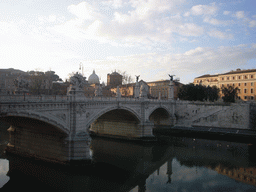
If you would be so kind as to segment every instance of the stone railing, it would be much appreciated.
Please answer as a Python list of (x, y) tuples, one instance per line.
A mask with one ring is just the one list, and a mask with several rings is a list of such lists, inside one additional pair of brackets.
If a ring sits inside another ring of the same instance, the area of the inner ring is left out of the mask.
[[(65, 101), (71, 101), (71, 97), (70, 96), (62, 95), (0, 95), (0, 102), (46, 102)], [(138, 98), (133, 98), (123, 97), (119, 98), (115, 97), (90, 97), (80, 96), (76, 98), (76, 101), (139, 101), (145, 101), (157, 103), (166, 103), (171, 102), (168, 100), (148, 99), (142, 98), (144, 99)]]
[(0, 95), (0, 102), (20, 102), (24, 101), (31, 102), (36, 102), (47, 101), (51, 102), (60, 101), (67, 101), (68, 99), (68, 97), (67, 96), (57, 95)]

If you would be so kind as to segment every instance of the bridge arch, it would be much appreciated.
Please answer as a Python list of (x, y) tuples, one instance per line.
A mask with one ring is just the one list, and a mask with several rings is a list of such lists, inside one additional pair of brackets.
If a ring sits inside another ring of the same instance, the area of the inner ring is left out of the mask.
[(154, 108), (148, 113), (148, 117), (149, 121), (153, 122), (156, 125), (169, 125), (170, 123), (170, 119), (171, 115), (167, 107), (163, 106), (158, 106)]
[(117, 110), (121, 110), (129, 112), (130, 114), (134, 116), (134, 117), (138, 122), (139, 123), (141, 122), (141, 118), (139, 114), (134, 110), (130, 108), (122, 106), (123, 107), (117, 106), (113, 106), (115, 107), (109, 107), (102, 110), (98, 112), (97, 113), (97, 114), (93, 116), (88, 120), (87, 124), (87, 128), (89, 128), (90, 125), (95, 121), (101, 117), (105, 114), (107, 114), (109, 112)]
[(6, 121), (10, 123), (11, 125), (15, 124), (19, 127), (19, 123), (15, 123), (15, 118), (22, 119), (26, 121), (34, 121), (40, 122), (46, 126), (50, 126), (54, 129), (55, 129), (65, 134), (65, 135), (69, 135), (70, 132), (68, 127), (56, 117), (50, 115), (44, 114), (43, 115), (35, 112), (7, 112), (9, 113), (0, 114), (0, 118), (2, 118)]

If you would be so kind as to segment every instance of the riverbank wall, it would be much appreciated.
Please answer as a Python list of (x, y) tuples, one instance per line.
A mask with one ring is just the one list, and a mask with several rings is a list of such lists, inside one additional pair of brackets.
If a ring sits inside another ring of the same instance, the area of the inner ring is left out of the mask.
[(176, 101), (175, 112), (176, 122), (175, 126), (188, 127), (211, 127), (224, 128), (247, 129), (256, 129), (256, 103), (231, 103), (209, 102), (196, 102), (180, 101)]

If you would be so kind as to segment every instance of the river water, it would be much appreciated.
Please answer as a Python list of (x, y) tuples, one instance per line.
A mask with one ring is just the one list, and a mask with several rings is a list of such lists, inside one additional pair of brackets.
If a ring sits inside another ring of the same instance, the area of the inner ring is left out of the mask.
[(0, 124), (0, 191), (11, 191), (15, 189), (30, 191), (46, 190), (63, 191), (111, 191), (115, 192), (128, 191), (134, 192), (141, 191), (160, 191), (190, 192), (199, 191), (232, 191), (236, 192), (251, 191), (256, 191), (256, 169), (255, 146), (249, 143), (238, 143), (234, 142), (182, 137), (161, 136), (159, 142), (151, 144), (142, 144), (131, 142), (127, 142), (109, 139), (93, 138), (91, 144), (92, 164), (88, 165), (81, 162), (72, 166), (66, 166), (30, 159), (7, 155), (2, 153), (8, 141), (8, 135), (4, 125)]

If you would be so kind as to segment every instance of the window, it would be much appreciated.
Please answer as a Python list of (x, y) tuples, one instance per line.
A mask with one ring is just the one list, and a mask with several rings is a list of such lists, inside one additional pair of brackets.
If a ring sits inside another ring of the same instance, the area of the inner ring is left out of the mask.
[(244, 86), (247, 86), (247, 83), (244, 83)]
[(250, 99), (253, 100), (254, 100), (254, 96), (251, 96)]
[(224, 77), (222, 77), (222, 80), (224, 80)]
[(253, 89), (251, 89), (251, 93), (253, 93)]
[(248, 76), (246, 75), (245, 74), (244, 79), (248, 79)]
[(240, 91), (242, 90), (238, 89), (238, 93), (242, 92)]
[(241, 79), (241, 76), (238, 76), (238, 79)]
[(235, 76), (233, 76), (233, 81), (235, 78)]
[(244, 89), (244, 93), (247, 93), (247, 89)]
[(251, 85), (252, 86), (255, 84), (252, 82)]
[(244, 96), (245, 101), (247, 98), (247, 96)]
[(229, 80), (229, 77), (227, 77), (227, 80)]
[(240, 86), (240, 83), (238, 83), (238, 86)]
[(254, 75), (251, 75), (251, 78), (254, 78)]

